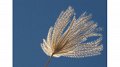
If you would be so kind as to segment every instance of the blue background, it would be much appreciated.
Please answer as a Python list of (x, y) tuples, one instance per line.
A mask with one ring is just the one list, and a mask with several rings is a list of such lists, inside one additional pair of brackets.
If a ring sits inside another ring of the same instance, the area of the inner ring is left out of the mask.
[(103, 40), (102, 44), (104, 45), (104, 49), (101, 55), (92, 57), (82, 58), (78, 59), (74, 59), (63, 57), (57, 58), (53, 58), (50, 64), (49, 63), (49, 67), (106, 67), (107, 63), (107, 46), (106, 48), (107, 42), (107, 31), (107, 20), (106, 16), (107, 12), (106, 4), (106, 0), (13, 0), (13, 31), (14, 29), (13, 36), (14, 36), (13, 39), (14, 40), (13, 45), (13, 53), (14, 51), (13, 58), (13, 66), (16, 67), (43, 67), (48, 58), (48, 57), (42, 50), (40, 46), (40, 43), (42, 43), (42, 39), (45, 38), (46, 38), (49, 27), (54, 25), (56, 19), (62, 10), (65, 10), (68, 6), (72, 6), (75, 10), (77, 17), (82, 13), (86, 11), (86, 12), (94, 14), (93, 15), (93, 20), (96, 22), (98, 22), (98, 25), (103, 28), (103, 33), (102, 31), (103, 36)]

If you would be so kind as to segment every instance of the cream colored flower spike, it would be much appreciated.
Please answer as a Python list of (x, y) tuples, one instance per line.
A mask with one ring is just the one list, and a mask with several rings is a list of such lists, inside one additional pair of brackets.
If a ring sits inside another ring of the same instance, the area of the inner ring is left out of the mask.
[[(47, 39), (43, 39), (43, 44), (42, 42), (41, 46), (43, 50), (48, 56), (55, 57), (66, 56), (64, 57), (78, 58), (92, 56), (99, 55), (103, 49), (103, 48), (102, 44), (101, 46), (102, 34), (98, 33), (98, 29), (97, 24), (92, 21), (90, 21), (91, 17), (91, 15), (86, 15), (86, 13), (83, 13), (77, 20), (74, 14), (74, 9), (71, 7), (67, 7), (69, 8), (65, 11), (62, 11), (59, 16), (56, 22), (55, 23), (54, 27), (50, 27), (48, 34)], [(90, 37), (95, 37), (99, 38), (95, 40), (95, 38), (92, 42), (90, 39), (91, 42), (87, 42), (89, 41)]]

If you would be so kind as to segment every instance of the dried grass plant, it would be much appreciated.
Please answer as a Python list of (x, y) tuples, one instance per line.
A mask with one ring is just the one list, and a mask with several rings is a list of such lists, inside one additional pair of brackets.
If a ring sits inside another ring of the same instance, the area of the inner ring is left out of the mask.
[[(101, 44), (102, 38), (102, 34), (97, 32), (99, 31), (98, 28), (99, 28), (97, 23), (94, 23), (96, 22), (90, 20), (91, 18), (91, 14), (86, 14), (86, 12), (81, 15), (78, 19), (76, 19), (74, 9), (70, 6), (69, 6), (66, 11), (62, 11), (57, 19), (57, 21), (55, 23), (54, 27), (50, 27), (49, 31), (48, 32), (47, 38), (45, 39), (43, 39), (43, 43), (41, 45), (42, 48), (45, 53), (49, 56), (50, 56), (50, 57), (45, 65), (45, 67), (47, 67), (52, 57), (61, 57), (61, 56), (73, 58), (79, 58), (91, 56), (99, 55), (103, 49), (103, 45)], [(97, 37), (97, 39), (90, 42), (86, 41), (91, 37)]]

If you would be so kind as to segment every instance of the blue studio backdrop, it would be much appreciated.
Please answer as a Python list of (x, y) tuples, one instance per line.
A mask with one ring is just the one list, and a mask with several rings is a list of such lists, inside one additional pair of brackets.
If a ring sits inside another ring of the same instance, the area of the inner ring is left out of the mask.
[(102, 43), (104, 48), (101, 54), (101, 55), (91, 57), (81, 58), (68, 58), (64, 57), (56, 58), (52, 58), (52, 60), (49, 65), (49, 67), (107, 67), (107, 5), (107, 1), (105, 0), (13, 0), (13, 67), (44, 67), (45, 62), (47, 61), (48, 57), (43, 51), (40, 46), (40, 42), (41, 44), (44, 37), (45, 39), (48, 32), (48, 28), (49, 30), (50, 26), (53, 26), (57, 18), (62, 10), (65, 10), (69, 7), (67, 6), (72, 6), (75, 10), (77, 18), (84, 12), (92, 13), (93, 17), (91, 18), (96, 22), (97, 22), (99, 26), (103, 28), (102, 35), (103, 33), (103, 39)]

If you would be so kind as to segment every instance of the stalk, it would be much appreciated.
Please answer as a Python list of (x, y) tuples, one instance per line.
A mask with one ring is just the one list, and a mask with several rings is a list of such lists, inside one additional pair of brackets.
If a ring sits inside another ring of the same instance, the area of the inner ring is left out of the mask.
[(53, 54), (48, 58), (47, 62), (46, 62), (44, 67), (48, 67), (49, 64), (53, 56)]

